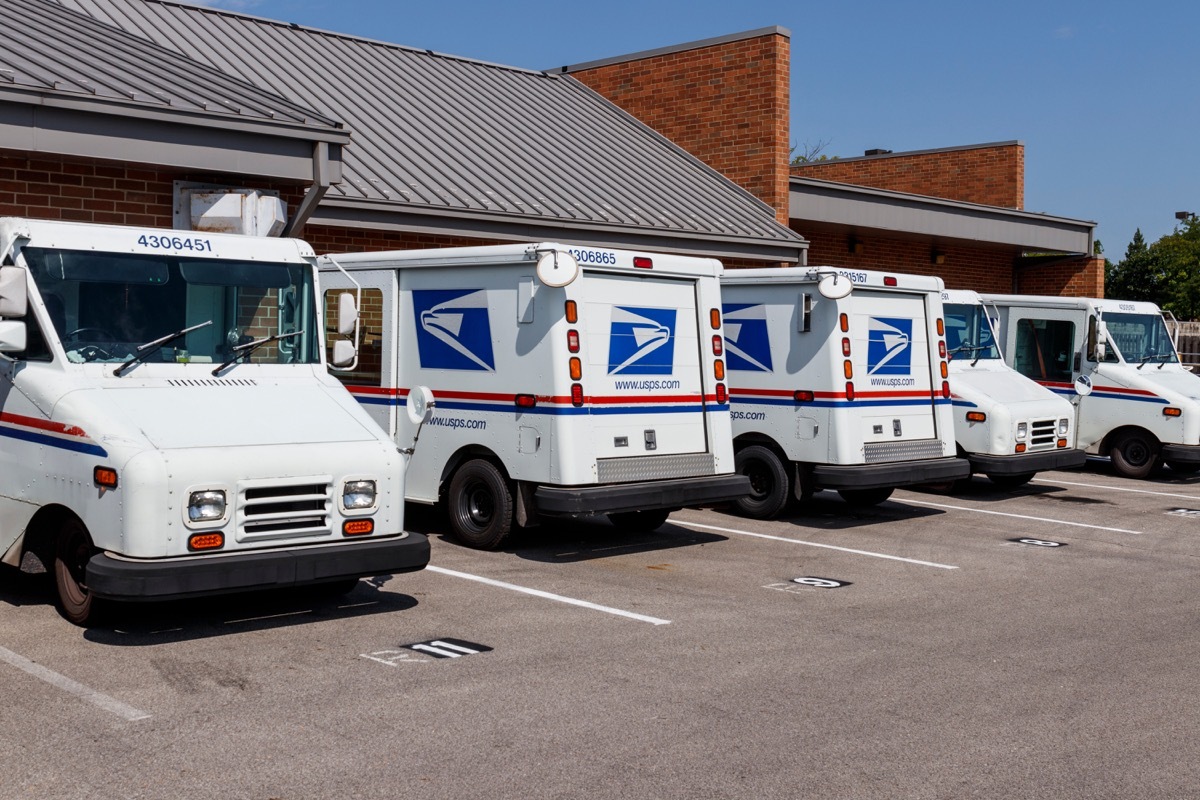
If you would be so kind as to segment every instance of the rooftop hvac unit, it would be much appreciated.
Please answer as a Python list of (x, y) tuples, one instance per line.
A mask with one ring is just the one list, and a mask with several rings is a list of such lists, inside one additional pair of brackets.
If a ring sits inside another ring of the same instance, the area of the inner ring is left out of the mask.
[(287, 220), (285, 203), (276, 192), (243, 188), (199, 186), (177, 182), (175, 189), (175, 225), (177, 229), (261, 236), (279, 236), (283, 231)]

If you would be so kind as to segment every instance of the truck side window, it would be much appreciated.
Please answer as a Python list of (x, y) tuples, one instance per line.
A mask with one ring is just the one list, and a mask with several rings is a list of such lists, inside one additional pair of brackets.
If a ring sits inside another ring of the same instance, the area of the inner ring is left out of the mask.
[[(383, 302), (382, 290), (367, 288), (362, 290), (361, 307), (359, 311), (360, 325), (360, 336), (358, 362), (354, 372), (332, 371), (333, 376), (346, 385), (365, 385), (382, 386)], [(336, 338), (337, 299), (346, 289), (326, 290), (324, 299), (326, 326), (326, 348), (327, 358), (331, 357), (333, 344)]]
[(1068, 321), (1023, 318), (1018, 321), (1013, 367), (1022, 374), (1037, 381), (1070, 382), (1073, 378), (1072, 365), (1074, 354), (1075, 325)]

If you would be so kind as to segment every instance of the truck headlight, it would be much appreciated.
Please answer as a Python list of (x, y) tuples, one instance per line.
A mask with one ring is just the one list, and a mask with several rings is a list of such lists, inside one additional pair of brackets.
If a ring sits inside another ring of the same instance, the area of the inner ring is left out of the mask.
[(1057, 431), (1059, 436), (1064, 436), (1068, 433), (1069, 429), (1069, 421), (1066, 417), (1058, 421), (1058, 426)]
[(1017, 441), (1022, 441), (1026, 439), (1028, 434), (1028, 424), (1025, 422), (1021, 422), (1017, 424), (1016, 437)]
[(226, 512), (226, 494), (221, 490), (195, 491), (190, 494), (188, 506), (188, 517), (191, 522), (204, 522), (222, 519)]
[(372, 480), (355, 480), (344, 483), (343, 490), (342, 504), (344, 509), (349, 510), (370, 508), (374, 506), (376, 501), (376, 483)]

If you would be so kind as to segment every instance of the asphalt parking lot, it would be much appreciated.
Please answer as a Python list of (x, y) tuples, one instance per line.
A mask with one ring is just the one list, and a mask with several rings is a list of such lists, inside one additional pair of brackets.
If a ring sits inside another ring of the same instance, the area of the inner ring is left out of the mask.
[(500, 553), (473, 552), (442, 538), (436, 514), (412, 513), (409, 526), (432, 534), (432, 567), (421, 573), (364, 581), (344, 599), (321, 599), (299, 594), (249, 595), (129, 610), (111, 626), (82, 631), (59, 618), (40, 579), (0, 573), (1, 798), (345, 798), (394, 796), (564, 798), (981, 798), (1051, 796), (1059, 798), (1195, 797), (1200, 780), (1196, 664), (1200, 657), (1196, 591), (1200, 551), (1200, 477), (1117, 478), (1104, 463), (1080, 471), (1045, 473), (1017, 492), (1002, 493), (981, 477), (956, 495), (902, 490), (876, 509), (852, 510), (830, 492), (787, 519), (756, 523), (716, 509), (679, 511), (655, 534), (633, 536), (600, 522), (523, 531)]

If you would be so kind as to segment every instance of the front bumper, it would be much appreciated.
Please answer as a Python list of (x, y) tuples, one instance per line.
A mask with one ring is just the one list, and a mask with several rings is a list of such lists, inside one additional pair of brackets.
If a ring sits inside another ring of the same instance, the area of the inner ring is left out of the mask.
[(1166, 460), (1189, 464), (1193, 464), (1200, 463), (1200, 446), (1194, 445), (1170, 444), (1163, 444), (1161, 448), (1161, 456)]
[(168, 559), (134, 560), (107, 553), (98, 553), (87, 563), (86, 580), (89, 591), (98, 597), (130, 601), (162, 600), (328, 582), (337, 580), (416, 571), (426, 567), (430, 556), (429, 542), (424, 534), (409, 533), (389, 537), (250, 552), (205, 554)]
[(813, 465), (812, 473), (816, 489), (868, 489), (943, 482), (969, 477), (971, 468), (967, 460), (955, 457), (876, 464), (850, 465)]
[(677, 509), (693, 505), (714, 503), (733, 500), (749, 495), (751, 491), (750, 479), (740, 474), (724, 475), (581, 487), (539, 486), (534, 490), (534, 500), (538, 513), (550, 516), (585, 515), (660, 509)]
[(1057, 450), (1005, 455), (967, 454), (973, 472), (989, 475), (1014, 475), (1034, 473), (1049, 470), (1073, 469), (1085, 465), (1087, 453), (1080, 449), (1055, 449)]

